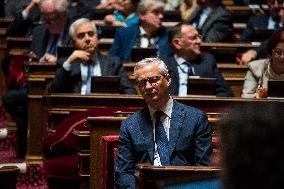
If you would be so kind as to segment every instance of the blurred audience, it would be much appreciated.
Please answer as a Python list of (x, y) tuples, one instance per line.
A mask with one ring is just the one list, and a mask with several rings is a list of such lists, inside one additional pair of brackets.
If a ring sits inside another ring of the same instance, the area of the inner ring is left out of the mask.
[(120, 6), (116, 11), (114, 11), (113, 15), (107, 15), (104, 20), (104, 23), (107, 25), (121, 26), (124, 27), (128, 26), (137, 25), (139, 21), (139, 18), (137, 14), (136, 13), (137, 6), (139, 2), (139, 0), (123, 0), (119, 2)]
[(129, 62), (131, 57), (131, 51), (132, 47), (143, 47), (141, 48), (153, 47), (158, 49), (158, 55), (167, 55), (171, 53), (171, 49), (168, 43), (168, 29), (162, 26), (163, 12), (164, 8), (164, 3), (159, 1), (149, 0), (141, 0), (138, 5), (137, 12), (140, 21), (139, 24), (130, 27), (117, 29), (114, 40), (114, 42), (109, 50), (109, 54), (120, 57), (123, 62)]
[(220, 132), (221, 155), (223, 172), (222, 176), (223, 180), (224, 188), (229, 189), (248, 189), (255, 188), (259, 189), (276, 188), (283, 184), (284, 174), (283, 175), (284, 166), (283, 162), (284, 154), (283, 148), (284, 142), (284, 129), (283, 125), (284, 121), (284, 106), (280, 103), (275, 102), (271, 103), (262, 103), (264, 104), (251, 103), (246, 106), (232, 108), (229, 112), (219, 124)]
[(132, 94), (136, 94), (136, 92), (128, 78), (127, 74), (119, 58), (110, 56), (104, 56), (100, 54), (97, 50), (98, 40), (95, 23), (85, 18), (81, 18), (72, 23), (69, 30), (69, 35), (71, 36), (73, 45), (75, 49), (70, 56), (59, 59), (58, 63), (60, 66), (57, 71), (56, 75), (50, 86), (48, 91), (52, 93), (74, 93), (89, 94), (91, 91), (91, 76), (120, 76), (120, 93)]
[(5, 16), (10, 18), (14, 18), (15, 17), (15, 13), (17, 13), (17, 11), (21, 9), (31, 1), (29, 0), (2, 0), (4, 4), (5, 8)]
[[(279, 30), (273, 34), (268, 42), (268, 48), (271, 52), (270, 53), (272, 54), (271, 58), (257, 60), (253, 61), (248, 64), (248, 70), (245, 79), (242, 92), (242, 97), (249, 98), (267, 98), (267, 84), (269, 79), (280, 80), (284, 80), (284, 30)], [(283, 89), (278, 89), (281, 90)]]
[(165, 4), (164, 10), (169, 11), (171, 11), (178, 10), (181, 4), (182, 0), (165, 0), (163, 1)]
[[(267, 47), (267, 46), (269, 39), (265, 39), (267, 40), (262, 41), (260, 46), (257, 48), (251, 49), (245, 52), (239, 57), (236, 58), (237, 63), (242, 64), (248, 64), (250, 61), (261, 58), (265, 58), (271, 56), (271, 54), (269, 54), (269, 50)], [(280, 26), (284, 27), (283, 26), (284, 20), (284, 6), (283, 2), (282, 5), (281, 2), (282, 0), (275, 2), (275, 4), (279, 3), (283, 6), (282, 7), (279, 11), (280, 21)], [(276, 29), (274, 30), (279, 30), (277, 29)], [(281, 30), (281, 27), (280, 28)]]
[(197, 4), (197, 0), (183, 0), (181, 3), (180, 7), (179, 8), (179, 12), (180, 10), (181, 17), (183, 21), (186, 21), (196, 9), (199, 9), (199, 5)]
[(280, 22), (280, 11), (282, 7), (283, 9), (283, 0), (267, 0), (267, 4), (269, 7), (269, 12), (262, 14), (251, 16), (248, 21), (247, 24), (246, 28), (241, 35), (238, 41), (243, 42), (252, 42), (254, 38), (253, 33), (254, 35), (254, 30), (259, 29), (267, 29), (271, 30), (278, 29), (284, 25)]
[(221, 0), (197, 0), (199, 7), (191, 14), (187, 20), (192, 25), (199, 30), (203, 37), (202, 41), (207, 42), (223, 42), (232, 41), (232, 31), (233, 33), (232, 20), (231, 16), (229, 13), (225, 8), (223, 5)]
[(218, 69), (213, 55), (208, 53), (202, 54), (201, 53), (200, 45), (202, 41), (201, 38), (202, 38), (194, 27), (188, 24), (184, 24), (180, 23), (172, 28), (170, 32), (169, 39), (174, 51), (174, 56), (162, 57), (160, 58), (166, 63), (170, 73), (172, 81), (170, 87), (170, 91), (171, 95), (187, 96), (188, 76), (198, 76), (206, 78), (216, 78), (216, 96), (233, 96), (229, 86)]
[(40, 0), (31, 0), (29, 4), (23, 8), (19, 10), (15, 13), (14, 20), (9, 26), (7, 30), (7, 36), (22, 36), (31, 35), (31, 32), (33, 27), (40, 19), (40, 11), (38, 5)]
[(44, 24), (39, 26), (35, 27), (32, 34), (33, 38), (32, 43), (30, 49), (29, 57), (37, 60), (38, 58), (39, 62), (52, 63), (56, 63), (57, 59), (57, 46), (68, 46), (70, 43), (70, 38), (68, 35), (68, 28), (71, 21), (68, 17), (68, 4), (67, 0), (41, 0), (39, 5), (42, 19)]
[[(40, 60), (42, 62), (56, 62), (57, 59), (55, 54), (56, 50), (56, 45), (60, 42), (55, 40), (55, 34), (60, 33), (67, 20), (67, 6), (68, 4), (66, 0), (41, 0), (39, 4), (41, 15), (45, 23), (45, 26), (38, 26), (33, 30), (37, 31), (32, 33), (33, 39), (31, 48), (33, 51), (28, 55), (32, 55), (32, 58), (36, 58), (41, 57)], [(15, 121), (17, 125), (17, 158), (25, 158), (26, 153), (27, 137), (27, 86), (24, 75), (23, 70), (23, 58), (16, 56), (13, 60), (12, 66), (16, 66), (17, 77), (11, 81), (11, 78), (7, 79), (10, 84), (7, 85), (7, 90), (2, 99), (3, 105), (5, 108)], [(63, 32), (61, 35), (64, 36)]]

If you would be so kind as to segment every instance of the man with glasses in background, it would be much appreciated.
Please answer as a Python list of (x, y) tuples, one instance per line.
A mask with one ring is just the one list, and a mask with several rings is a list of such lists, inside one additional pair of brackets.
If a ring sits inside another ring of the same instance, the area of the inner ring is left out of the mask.
[(109, 54), (120, 57), (123, 62), (129, 62), (131, 57), (131, 51), (132, 47), (146, 48), (150, 47), (157, 48), (158, 54), (163, 55), (167, 55), (171, 53), (171, 50), (168, 43), (168, 29), (162, 26), (163, 12), (164, 3), (160, 1), (150, 0), (141, 0), (137, 8), (137, 13), (139, 17), (139, 23), (130, 27), (118, 29), (115, 35), (114, 42), (109, 50)]
[(125, 188), (135, 188), (134, 168), (137, 163), (150, 163), (155, 166), (171, 166), (208, 165), (212, 152), (212, 144), (211, 137), (212, 131), (205, 113), (198, 109), (184, 105), (174, 100), (170, 95), (168, 90), (171, 83), (171, 79), (167, 67), (163, 61), (157, 58), (146, 58), (135, 64), (134, 71), (134, 76), (138, 87), (141, 94), (145, 100), (148, 106), (134, 114), (122, 122), (120, 130), (117, 159), (115, 166), (116, 186), (118, 189)]
[(68, 4), (67, 0), (41, 0), (39, 4), (43, 24), (38, 26), (34, 29), (32, 34), (33, 38), (29, 54), (30, 58), (33, 58), (39, 60), (39, 62), (50, 63), (56, 63), (57, 59), (57, 46), (68, 46), (70, 43), (70, 38), (68, 34), (68, 28), (70, 23), (70, 18), (68, 18)]
[(161, 56), (160, 58), (165, 62), (168, 67), (172, 82), (170, 86), (170, 95), (184, 96), (188, 95), (187, 89), (188, 85), (188, 76), (199, 76), (205, 78), (216, 78), (216, 96), (232, 96), (231, 90), (228, 84), (224, 79), (222, 75), (219, 71), (217, 67), (215, 59), (213, 55), (208, 53), (201, 53), (200, 45), (202, 41), (202, 36), (198, 32), (192, 25), (185, 23), (179, 23), (178, 25), (174, 26), (171, 30), (169, 34), (169, 42), (174, 50), (174, 55), (168, 56)]

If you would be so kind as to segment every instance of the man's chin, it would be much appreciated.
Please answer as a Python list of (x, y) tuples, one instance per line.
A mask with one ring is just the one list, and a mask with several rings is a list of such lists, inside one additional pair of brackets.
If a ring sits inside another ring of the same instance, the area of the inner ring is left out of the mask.
[(90, 47), (86, 48), (83, 50), (89, 53), (93, 53), (95, 50), (95, 48), (93, 47)]

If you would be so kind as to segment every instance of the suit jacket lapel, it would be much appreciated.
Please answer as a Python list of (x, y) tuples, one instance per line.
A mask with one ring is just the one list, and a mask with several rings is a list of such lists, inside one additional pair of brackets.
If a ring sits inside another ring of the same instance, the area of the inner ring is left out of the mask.
[(99, 62), (98, 62), (100, 65), (102, 77), (103, 76), (109, 75), (107, 73), (107, 67), (106, 63), (107, 65), (106, 59), (102, 56), (98, 54), (97, 59)]
[(144, 108), (141, 112), (138, 122), (140, 127), (140, 129), (143, 135), (145, 144), (147, 148), (148, 153), (150, 158), (151, 163), (153, 164), (154, 160), (154, 143), (153, 130), (152, 123), (150, 115), (148, 108)]
[(184, 115), (183, 111), (180, 106), (175, 100), (173, 106), (171, 121), (170, 125), (170, 129), (169, 136), (170, 140), (169, 149), (170, 157), (177, 143), (178, 139), (180, 135), (180, 130), (181, 130), (184, 119)]
[(173, 56), (169, 58), (169, 63), (168, 65), (171, 78), (172, 82), (171, 83), (170, 90), (170, 94), (173, 95), (178, 95), (179, 89), (179, 75), (177, 65), (178, 65), (174, 57)]

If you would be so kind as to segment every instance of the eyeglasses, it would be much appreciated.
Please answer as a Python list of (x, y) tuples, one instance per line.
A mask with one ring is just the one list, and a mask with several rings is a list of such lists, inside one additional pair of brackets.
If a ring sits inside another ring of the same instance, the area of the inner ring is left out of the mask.
[(87, 31), (89, 32), (82, 32), (77, 34), (77, 38), (79, 39), (83, 39), (86, 35), (86, 33), (89, 37), (93, 37), (95, 34), (95, 32), (91, 31)]
[(196, 35), (190, 38), (190, 40), (195, 41), (199, 40), (198, 39), (202, 40), (203, 36), (199, 34), (197, 35)]
[(273, 52), (275, 56), (279, 57), (283, 57), (284, 59), (284, 50), (283, 50), (279, 48), (276, 48), (271, 51)]
[(282, 4), (284, 1), (284, 0), (268, 0), (269, 5), (270, 4), (273, 4), (277, 1), (278, 4)]
[(148, 81), (150, 85), (153, 86), (157, 84), (159, 84), (157, 83), (161, 80), (162, 76), (161, 75), (159, 76), (155, 76), (147, 78), (148, 79), (138, 80), (136, 82), (137, 86), (142, 87), (146, 86), (146, 85)]
[(59, 17), (62, 16), (58, 13), (53, 13), (55, 14), (47, 14), (43, 15), (43, 21), (47, 24), (52, 24), (56, 23), (57, 20), (61, 18)]

